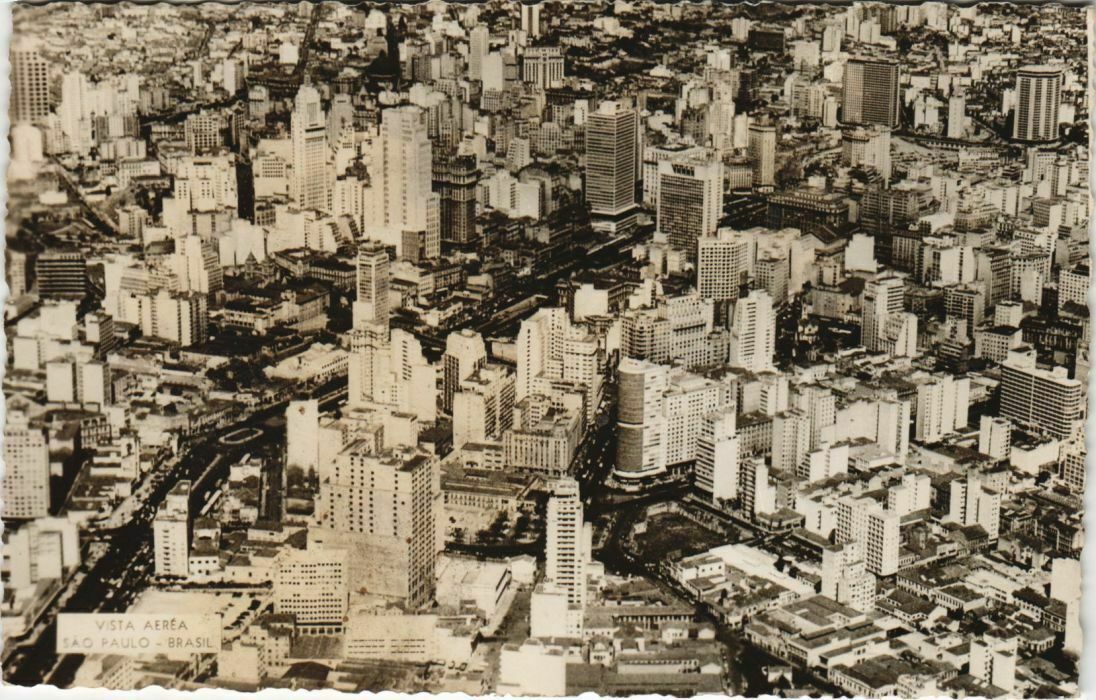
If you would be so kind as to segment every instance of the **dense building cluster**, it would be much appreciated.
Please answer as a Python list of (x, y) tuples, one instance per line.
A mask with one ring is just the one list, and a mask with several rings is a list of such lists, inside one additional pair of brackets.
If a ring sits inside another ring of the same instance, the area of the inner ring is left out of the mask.
[[(1089, 153), (1084, 9), (1050, 5), (755, 5), (631, 2), (431, 3), (52, 4), (14, 7), (8, 216), (3, 510), (4, 680), (61, 686), (438, 691), (521, 695), (666, 694), (1053, 697), (1077, 694), (1089, 323)], [(138, 654), (59, 654), (58, 617), (73, 612), (183, 613), (219, 613), (224, 627), (214, 650)]]

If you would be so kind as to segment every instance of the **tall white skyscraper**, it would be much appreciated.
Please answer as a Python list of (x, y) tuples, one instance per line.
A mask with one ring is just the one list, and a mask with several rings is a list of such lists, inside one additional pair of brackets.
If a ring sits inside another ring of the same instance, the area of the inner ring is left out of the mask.
[(585, 566), (586, 560), (583, 537), (583, 505), (577, 480), (564, 478), (554, 482), (548, 504), (547, 518), (545, 579), (566, 591), (569, 604), (582, 606), (585, 600), (586, 586)]
[(822, 557), (822, 579), (821, 592), (824, 596), (863, 612), (871, 612), (875, 601), (875, 577), (867, 572), (861, 553), (860, 542), (851, 541), (844, 544), (828, 545), (823, 548)]
[(698, 444), (694, 478), (697, 488), (710, 495), (714, 504), (720, 501), (732, 501), (737, 497), (739, 476), (739, 443), (736, 431), (736, 410), (732, 407), (713, 412), (703, 417)]
[(341, 629), (346, 617), (349, 597), (348, 590), (347, 551), (340, 549), (330, 549), (312, 546), (306, 549), (291, 549), (283, 553), (274, 565), (272, 588), (272, 596), (275, 613), (293, 615), (296, 623), (307, 629), (323, 632), (332, 632)]
[(1017, 105), (1014, 118), (1013, 135), (1014, 140), (1033, 142), (1052, 141), (1058, 137), (1059, 104), (1063, 79), (1062, 69), (1056, 67), (1033, 65), (1023, 67), (1017, 71), (1016, 82)]
[(540, 88), (548, 88), (560, 86), (564, 76), (565, 63), (563, 54), (560, 48), (555, 46), (527, 47), (522, 58), (522, 78), (524, 82), (531, 83)]
[(427, 113), (418, 106), (404, 105), (383, 110), (379, 136), (374, 142), (372, 161), (373, 191), (377, 199), (374, 210), (379, 215), (372, 227), (368, 221), (366, 234), (389, 245), (394, 245), (402, 258), (411, 252), (403, 250), (406, 232), (415, 232), (422, 243), (422, 257), (433, 258), (440, 254), (440, 197), (432, 191), (432, 146), (428, 133)]
[(984, 415), (980, 417), (979, 432), (979, 452), (995, 459), (1007, 459), (1010, 453), (1011, 441), (1011, 422), (1006, 418), (1001, 418)]
[(664, 394), (668, 383), (668, 370), (667, 366), (630, 358), (623, 358), (618, 366), (619, 388), (618, 434), (615, 474), (624, 478), (640, 478), (657, 473), (664, 468), (666, 448), (665, 439), (665, 419), (663, 415)]
[(966, 107), (966, 99), (964, 94), (960, 91), (950, 97), (948, 104), (948, 112), (947, 129), (946, 134), (948, 138), (959, 139), (963, 138)]
[(735, 303), (731, 325), (731, 340), (729, 364), (734, 367), (738, 367), (757, 372), (773, 369), (773, 359), (775, 352), (775, 319), (771, 298), (767, 292), (760, 290), (752, 290), (747, 296), (740, 299)]
[(319, 93), (314, 86), (304, 84), (297, 93), (291, 120), (293, 155), (293, 169), (290, 184), (290, 196), (301, 208), (317, 209), (325, 212), (328, 208), (327, 154), (326, 119), (322, 107)]
[(159, 576), (187, 577), (189, 573), (190, 538), (189, 505), (191, 481), (179, 481), (167, 495), (153, 519), (153, 549), (155, 572)]
[(844, 132), (842, 140), (842, 159), (843, 163), (852, 167), (862, 166), (874, 168), (885, 181), (889, 181), (892, 175), (891, 154), (891, 133), (888, 127), (877, 127), (851, 129)]
[(212, 243), (194, 234), (181, 239), (176, 239), (176, 246), (182, 244), (182, 260), (186, 275), (180, 275), (180, 291), (197, 293), (207, 295), (221, 291), (224, 287), (223, 270), (220, 265), (218, 254)]
[(437, 457), (409, 448), (373, 450), (363, 440), (350, 444), (338, 454), (321, 483), (317, 503), (317, 528), (309, 533), (311, 542), (348, 550), (348, 570), (353, 590), (364, 588), (370, 593), (399, 601), (412, 610), (433, 602), (435, 589), (435, 566), (439, 541), (437, 527), (440, 515), (440, 470)]
[(534, 380), (546, 371), (562, 377), (563, 339), (570, 325), (566, 310), (561, 308), (546, 308), (540, 310), (530, 318), (522, 322), (517, 339), (517, 391), (516, 400), (520, 401), (534, 391)]
[(810, 448), (810, 419), (806, 412), (799, 409), (793, 409), (774, 415), (772, 426), (772, 440), (771, 465), (774, 473), (795, 473)]
[(1010, 695), (1015, 689), (1017, 660), (1018, 656), (1018, 638), (1004, 633), (986, 633), (980, 638), (973, 640), (970, 644), (970, 674), (984, 684), (1000, 689)]
[(863, 297), (861, 332), (861, 343), (870, 351), (882, 351), (884, 344), (883, 337), (889, 319), (902, 313), (904, 302), (905, 285), (902, 278), (892, 274), (883, 274), (867, 282)]
[(87, 96), (88, 90), (87, 80), (83, 73), (75, 71), (66, 73), (62, 78), (61, 101), (58, 107), (58, 113), (61, 129), (66, 141), (65, 147), (68, 151), (83, 155), (88, 152), (92, 144), (92, 127)]
[(978, 525), (984, 529), (992, 542), (999, 537), (1002, 494), (990, 485), (983, 474), (971, 471), (962, 478), (953, 479), (949, 484), (949, 493), (948, 510), (945, 520), (955, 522), (965, 526)]
[(479, 368), (486, 364), (487, 358), (485, 345), (481, 335), (470, 329), (464, 329), (449, 334), (446, 343), (446, 350), (442, 359), (443, 382), (442, 405), (444, 411), (451, 412), (454, 393), (459, 391), (461, 382), (469, 377)]
[(478, 24), (469, 31), (469, 52), (468, 61), (469, 79), (474, 80), (483, 80), (483, 61), (489, 51), (490, 33), (486, 25)]
[(934, 443), (966, 426), (968, 422), (970, 381), (970, 377), (957, 377), (940, 373), (917, 385), (917, 417), (915, 429), (917, 440), (926, 443)]
[(898, 570), (900, 549), (900, 525), (901, 517), (898, 513), (884, 509), (880, 503), (868, 497), (844, 496), (838, 502), (835, 538), (838, 545), (856, 541), (860, 544), (867, 570), (878, 576), (892, 575)]

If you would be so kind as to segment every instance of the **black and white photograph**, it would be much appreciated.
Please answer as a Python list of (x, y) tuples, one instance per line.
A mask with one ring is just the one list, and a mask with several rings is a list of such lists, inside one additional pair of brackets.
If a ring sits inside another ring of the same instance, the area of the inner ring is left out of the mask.
[(2, 473), (2, 682), (9, 687), (49, 686), (78, 698), (83, 689), (215, 691), (205, 698), (275, 689), (517, 696), (1080, 698), (1083, 566), (1090, 331), (1090, 36), (1096, 9), (1074, 3), (682, 2), (583, 0), (387, 3), (269, 2), (15, 2), (2, 9), (10, 18), (6, 181)]

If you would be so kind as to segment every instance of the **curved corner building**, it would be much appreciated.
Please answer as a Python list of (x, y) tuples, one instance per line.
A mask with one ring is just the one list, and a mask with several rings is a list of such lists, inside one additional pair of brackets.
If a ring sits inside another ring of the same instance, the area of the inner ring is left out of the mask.
[(621, 480), (638, 479), (655, 475), (665, 469), (664, 440), (665, 427), (662, 409), (663, 398), (667, 385), (668, 367), (632, 358), (622, 358), (618, 370), (618, 431), (617, 452), (614, 475)]
[(1016, 109), (1013, 128), (1013, 140), (1032, 142), (1056, 141), (1058, 133), (1059, 106), (1063, 76), (1061, 68), (1043, 65), (1029, 65), (1018, 69), (1016, 79)]

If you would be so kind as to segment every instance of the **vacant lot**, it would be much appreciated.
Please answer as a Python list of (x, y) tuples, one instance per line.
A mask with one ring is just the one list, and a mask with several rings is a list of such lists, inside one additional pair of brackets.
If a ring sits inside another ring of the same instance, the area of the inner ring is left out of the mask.
[(651, 562), (670, 561), (702, 552), (713, 547), (733, 542), (730, 538), (703, 527), (676, 513), (663, 513), (648, 518), (646, 532), (636, 536), (637, 554), (641, 560)]

